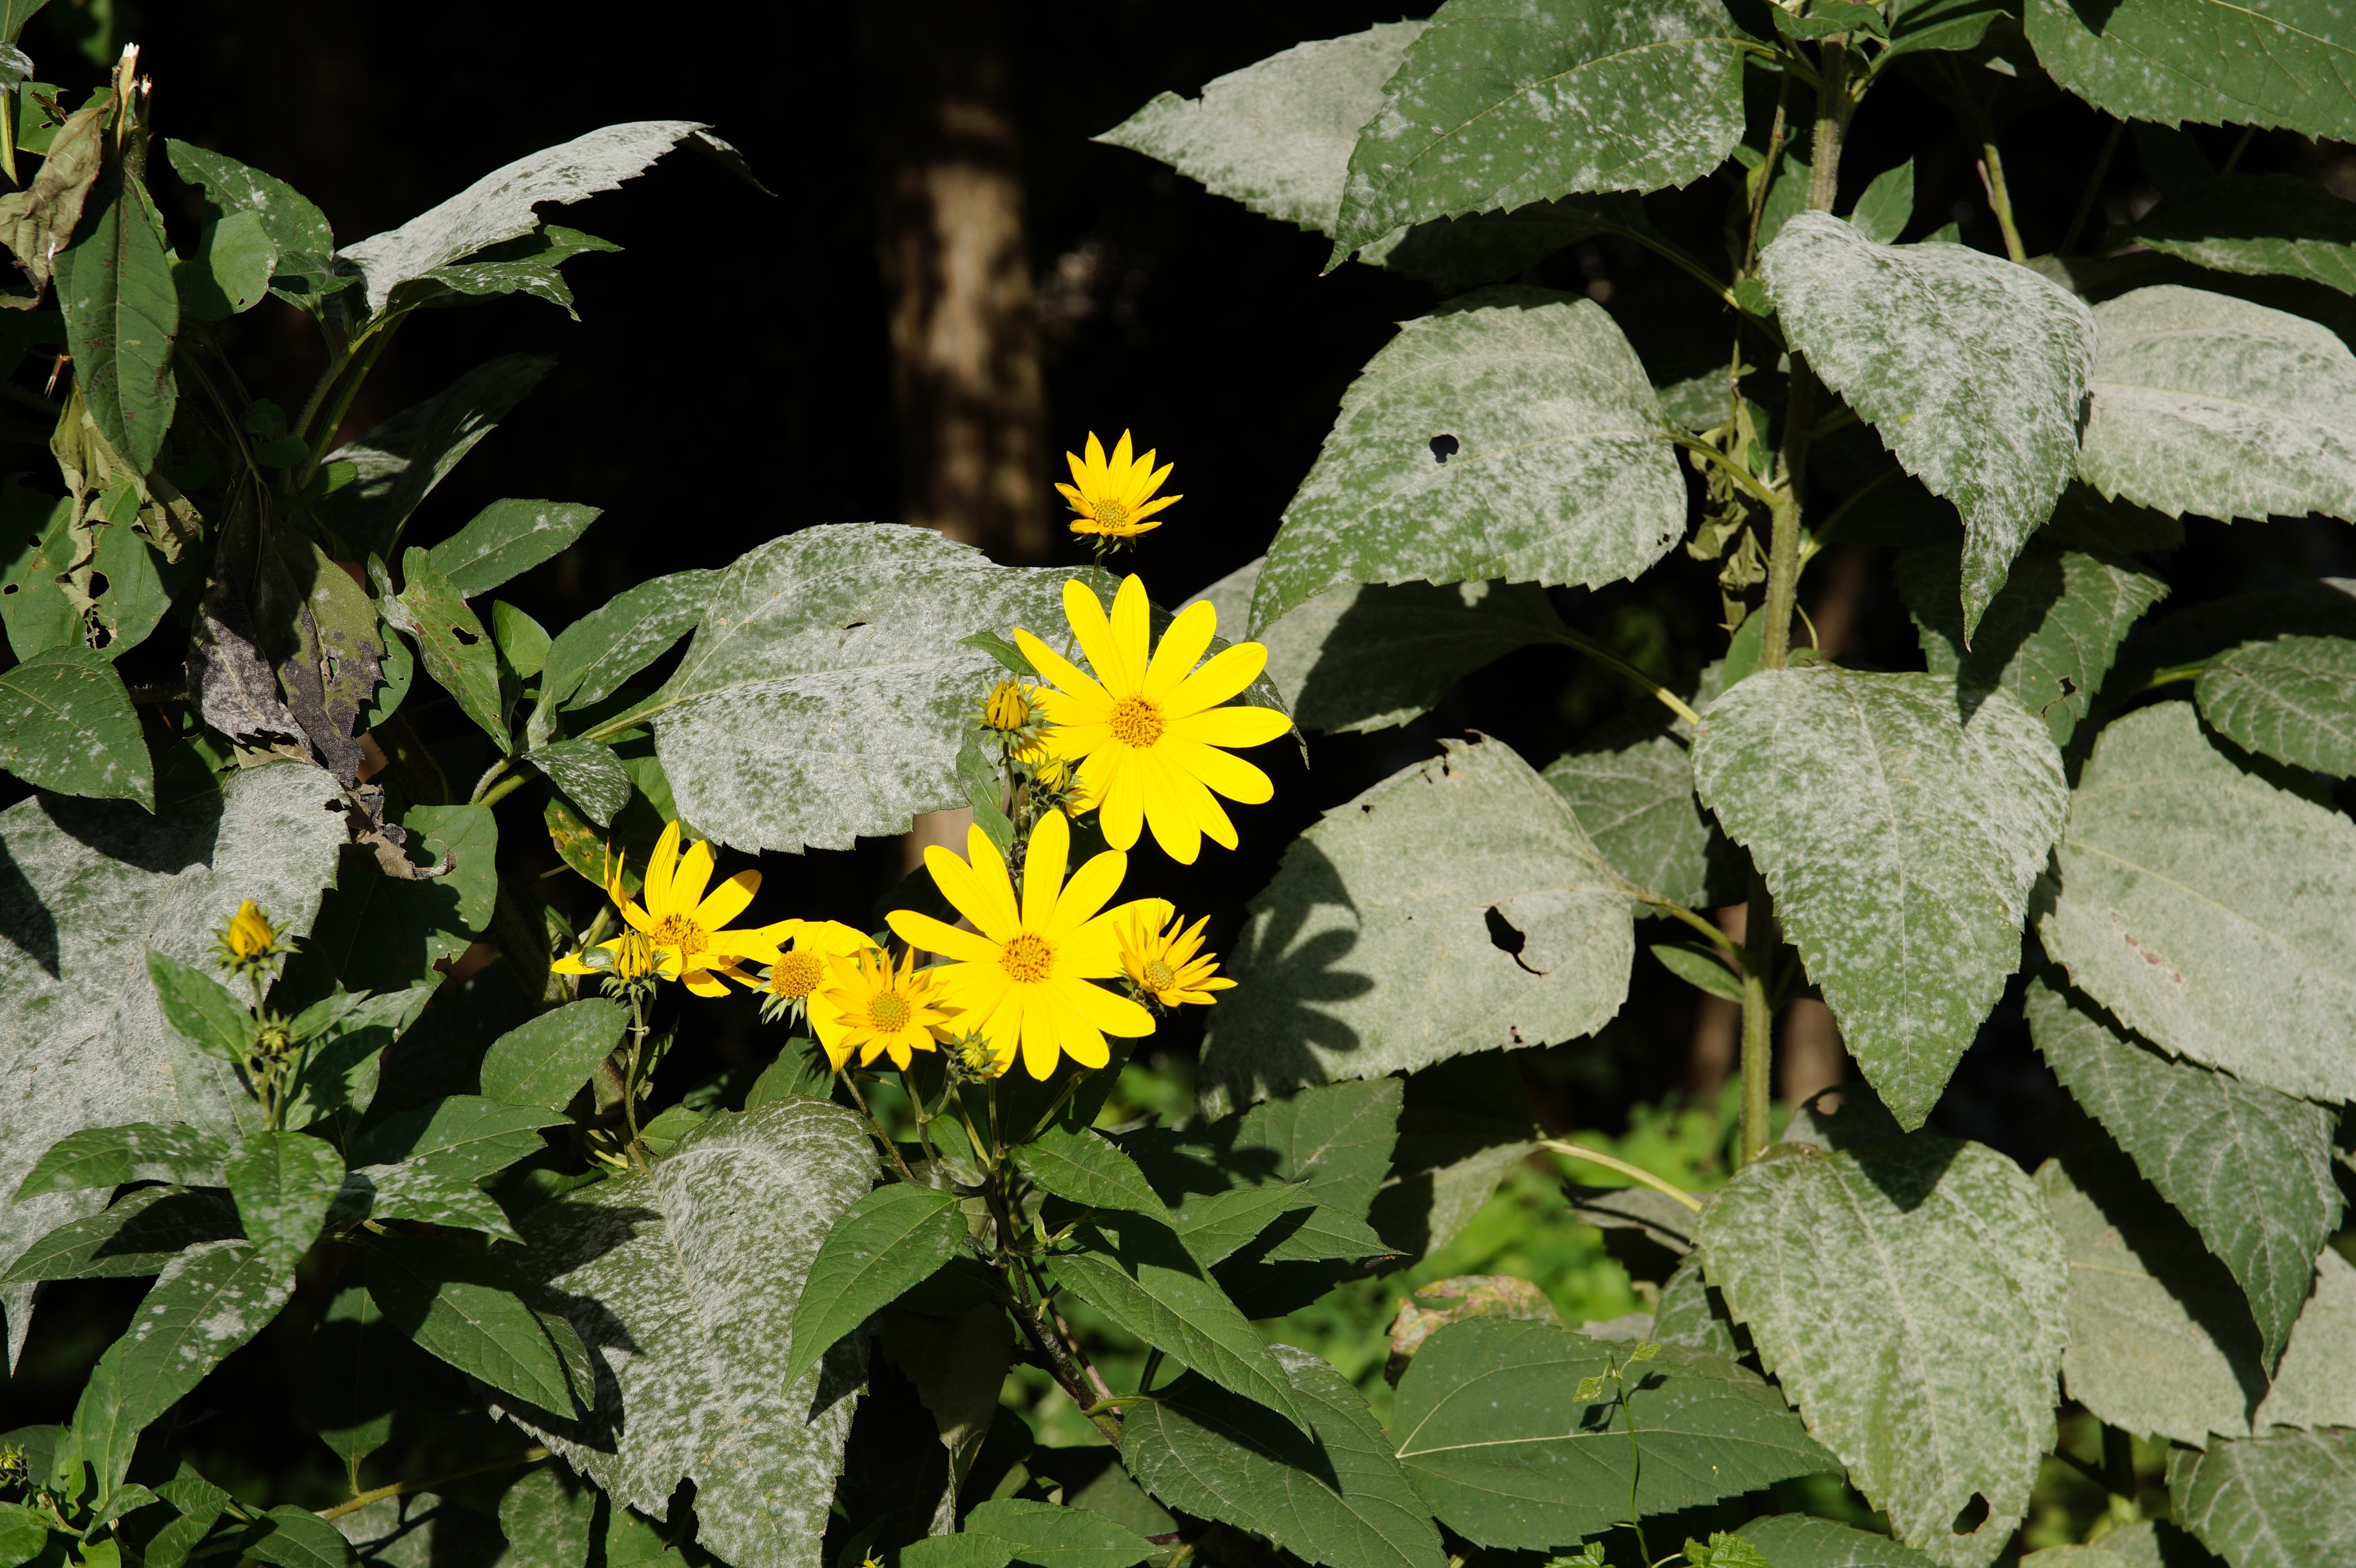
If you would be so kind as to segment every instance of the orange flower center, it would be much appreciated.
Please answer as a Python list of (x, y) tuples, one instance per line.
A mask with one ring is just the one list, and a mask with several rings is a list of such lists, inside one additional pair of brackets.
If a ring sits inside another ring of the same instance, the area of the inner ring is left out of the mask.
[(895, 1033), (908, 1027), (912, 1014), (908, 1002), (895, 992), (884, 992), (872, 998), (868, 1008), (871, 1024), (877, 1029), (888, 1033)]
[(1127, 508), (1118, 501), (1107, 499), (1096, 503), (1096, 518), (1100, 527), (1108, 530), (1119, 529), (1125, 522), (1128, 515)]
[(664, 917), (650, 934), (657, 946), (675, 948), (685, 960), (707, 950), (710, 945), (709, 938), (703, 928), (689, 915), (676, 913)]
[(1141, 697), (1132, 695), (1120, 698), (1113, 705), (1109, 718), (1110, 733), (1116, 741), (1134, 749), (1147, 749), (1158, 742), (1166, 729), (1159, 706)]
[(811, 994), (825, 974), (823, 959), (816, 953), (796, 951), (783, 955), (772, 967), (768, 987), (776, 995), (789, 998), (805, 997)]
[(1006, 973), (1017, 983), (1033, 984), (1046, 980), (1052, 965), (1053, 947), (1043, 936), (1026, 931), (1018, 933), (1002, 946), (1000, 961)]
[(1157, 959), (1145, 965), (1143, 968), (1143, 983), (1147, 988), (1158, 992), (1173, 988), (1177, 980), (1177, 975), (1167, 963)]

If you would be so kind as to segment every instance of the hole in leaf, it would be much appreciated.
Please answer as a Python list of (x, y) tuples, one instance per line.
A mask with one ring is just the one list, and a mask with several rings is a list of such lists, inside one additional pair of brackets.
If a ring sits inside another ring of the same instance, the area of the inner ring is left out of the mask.
[(108, 590), (109, 581), (103, 573), (93, 571), (91, 579), (90, 589), (91, 596), (94, 599), (104, 595)]
[(1490, 906), (1484, 915), (1489, 936), (1494, 945), (1505, 953), (1518, 957), (1526, 944), (1526, 935), (1509, 923), (1496, 906)]
[(453, 625), (451, 629), (454, 635), (462, 645), (472, 645), (481, 640), (479, 636), (467, 631), (462, 627)]
[(862, 621), (854, 621), (845, 624), (841, 629), (847, 631), (866, 626), (868, 623)]
[(1954, 1534), (1966, 1535), (1975, 1532), (1987, 1520), (1991, 1508), (1982, 1493), (1976, 1492), (1955, 1517), (1952, 1529)]
[(19, 590), (19, 585), (16, 583), (9, 583), (4, 586), (0, 586), (0, 595), (16, 594)]
[(1443, 433), (1430, 438), (1429, 445), (1436, 463), (1444, 465), (1449, 457), (1458, 453), (1461, 448), (1458, 438), (1451, 434)]

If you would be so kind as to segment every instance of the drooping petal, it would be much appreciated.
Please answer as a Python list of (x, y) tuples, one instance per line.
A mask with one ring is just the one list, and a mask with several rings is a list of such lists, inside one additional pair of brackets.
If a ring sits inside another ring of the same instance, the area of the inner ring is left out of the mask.
[(1174, 769), (1194, 778), (1217, 794), (1245, 805), (1263, 804), (1273, 797), (1273, 787), (1267, 774), (1255, 765), (1226, 752), (1191, 741), (1165, 741), (1158, 750)]
[(699, 969), (688, 971), (682, 982), (691, 992), (707, 997), (719, 997), (728, 995), (728, 987), (717, 975), (709, 970)]
[(1053, 923), (1067, 863), (1070, 840), (1069, 825), (1060, 812), (1049, 812), (1041, 817), (1031, 834), (1026, 859), (1022, 916), (1023, 927), (1033, 932), (1046, 932)]
[(997, 965), (1001, 944), (985, 936), (950, 925), (936, 918), (909, 909), (889, 912), (886, 923), (894, 933), (918, 950), (934, 953), (960, 964)]
[(761, 872), (748, 869), (724, 880), (705, 897), (695, 909), (694, 919), (708, 931), (716, 933), (747, 907), (761, 885)]
[(1241, 749), (1259, 745), (1286, 734), (1292, 727), (1291, 720), (1277, 709), (1237, 705), (1214, 707), (1169, 721), (1164, 736), (1204, 744)]
[(1057, 987), (1059, 995), (1070, 998), (1077, 1009), (1097, 1029), (1125, 1038), (1138, 1038), (1151, 1034), (1156, 1027), (1151, 1013), (1137, 1003), (1103, 987), (1084, 982), (1076, 982)]
[(1117, 891), (1126, 873), (1128, 856), (1119, 850), (1108, 850), (1091, 858), (1073, 877), (1053, 906), (1048, 922), (1033, 925), (1054, 939), (1074, 931), (1094, 918)]
[(658, 906), (649, 899), (649, 909), (659, 915), (692, 912), (703, 900), (714, 867), (715, 854), (708, 841), (699, 841), (687, 848), (681, 855), (674, 873), (669, 892), (670, 903)]
[(1110, 1051), (1102, 1032), (1087, 1019), (1074, 993), (1080, 989), (1094, 989), (1084, 986), (1053, 986), (1045, 988), (1053, 1010), (1056, 1032), (1063, 1052), (1082, 1067), (1098, 1069), (1108, 1065)]
[(1124, 579), (1115, 596), (1109, 622), (1112, 641), (1117, 647), (1124, 673), (1123, 683), (1116, 694), (1139, 691), (1142, 687), (1151, 645), (1151, 604), (1141, 578), (1132, 573)]
[(652, 852), (643, 877), (642, 897), (648, 909), (663, 913), (671, 912), (670, 891), (680, 855), (680, 828), (678, 820), (674, 819), (666, 825)]
[(1193, 782), (1173, 769), (1158, 749), (1138, 754), (1133, 767), (1140, 779), (1145, 818), (1155, 840), (1171, 858), (1181, 864), (1193, 864), (1200, 852), (1200, 830), (1184, 786)]
[(1258, 643), (1236, 644), (1212, 656), (1184, 680), (1164, 703), (1166, 719), (1175, 721), (1232, 699), (1252, 683), (1265, 668), (1268, 650)]
[(1216, 609), (1207, 602), (1199, 602), (1180, 612), (1169, 625), (1151, 660), (1142, 683), (1141, 695), (1157, 704), (1167, 701), (1206, 651), (1215, 633)]

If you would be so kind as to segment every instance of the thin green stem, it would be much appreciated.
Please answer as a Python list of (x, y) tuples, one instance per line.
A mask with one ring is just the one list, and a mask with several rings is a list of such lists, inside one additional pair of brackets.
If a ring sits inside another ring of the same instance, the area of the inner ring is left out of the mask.
[(335, 395), (327, 415), (313, 433), (307, 419), (299, 432), (313, 448), (312, 453), (294, 477), (296, 490), (307, 485), (316, 473), (360, 388), (391, 341), (398, 323), (393, 325), (365, 332), (348, 359), (348, 369)]
[(1980, 169), (1991, 207), (2005, 241), (2008, 258), (2016, 263), (2025, 263), (2029, 258), (2016, 222), (2006, 180), (2000, 151), (1995, 140), (1991, 137), (1983, 142)]
[(862, 1115), (867, 1121), (874, 1136), (889, 1157), (904, 1180), (914, 1184), (916, 1179), (894, 1142), (882, 1126), (859, 1088), (855, 1073), (846, 1067), (839, 1075), (850, 1092)]
[(491, 764), (481, 776), (470, 795), (469, 805), (485, 805), (486, 791), (510, 768), (512, 759), (501, 758)]
[(396, 1483), (364, 1492), (330, 1508), (317, 1511), (316, 1517), (324, 1520), (332, 1520), (359, 1510), (374, 1502), (431, 1488), (455, 1480), (494, 1470), (531, 1464), (549, 1457), (551, 1450), (543, 1446), (532, 1446), (507, 1456), (414, 1480)]
[(1139, 1381), (1139, 1387), (1141, 1393), (1149, 1393), (1165, 1356), (1161, 1347), (1149, 1347), (1149, 1353)]
[(519, 773), (508, 774), (478, 797), (474, 803), (487, 807), (494, 806), (530, 781), (528, 775)]
[(1591, 639), (1567, 627), (1558, 627), (1550, 632), (1553, 639), (1595, 659), (1645, 690), (1678, 717), (1690, 723), (1699, 723), (1699, 715), (1680, 698)]
[(2258, 128), (2254, 124), (2246, 126), (2220, 169), (2221, 174), (2229, 175), (2233, 172), (2252, 142)]
[(1750, 200), (1745, 245), (1739, 273), (1748, 273), (1756, 263), (1759, 232), (1763, 218), (1763, 209), (1778, 170), (1786, 132), (1786, 121), (1792, 78), (1788, 72), (1779, 72), (1777, 99), (1759, 183)]
[(1745, 933), (1746, 948), (1742, 983), (1741, 1079), (1739, 1164), (1748, 1165), (1763, 1152), (1770, 1141), (1773, 1007), (1766, 987), (1776, 944), (1772, 901), (1762, 877), (1754, 866), (1751, 872)]
[(0, 89), (0, 172), (4, 172), (12, 185), (21, 186), (16, 159), (17, 89), (12, 87)]
[(1619, 1157), (1561, 1140), (1541, 1140), (1537, 1147), (1552, 1153), (1598, 1165), (1627, 1177), (1676, 1201), (1693, 1212), (1699, 1212), (1703, 1205), (1699, 1200), (1659, 1177)]
[(2067, 255), (2072, 251), (2096, 204), (2126, 129), (2125, 121), (2114, 120), (2056, 255)]
[(1778, 498), (1775, 493), (1761, 483), (1748, 469), (1714, 445), (1687, 432), (1673, 432), (1671, 438), (1676, 443), (1718, 465), (1736, 485), (1760, 503), (1771, 507), (1776, 504)]
[(1807, 531), (1800, 546), (1798, 564), (1802, 569), (1827, 545), (1837, 540), (1837, 528), (1856, 507), (1879, 489), (1902, 476), (1904, 471), (1894, 464), (1839, 502), (1815, 529)]
[(640, 1128), (637, 1111), (640, 1086), (638, 1080), (644, 1043), (648, 1031), (643, 987), (633, 985), (631, 990), (633, 1017), (631, 1048), (624, 1083), (624, 1105), (626, 1120), (630, 1135), (630, 1151), (635, 1159), (640, 1153)]
[(1709, 940), (1725, 957), (1739, 964), (1742, 950), (1719, 926), (1687, 908), (1656, 897), (1638, 893), (1640, 900), (1655, 910), (1681, 921)]
[(2178, 682), (2196, 679), (2205, 672), (2208, 663), (2204, 660), (2169, 667), (2154, 672), (2138, 690), (2138, 694)]

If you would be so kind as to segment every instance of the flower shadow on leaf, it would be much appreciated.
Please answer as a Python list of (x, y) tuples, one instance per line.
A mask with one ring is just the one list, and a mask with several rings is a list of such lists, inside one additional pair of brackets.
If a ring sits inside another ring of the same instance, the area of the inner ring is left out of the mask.
[(1362, 1044), (1356, 1029), (1318, 1005), (1355, 1001), (1376, 988), (1373, 976), (1343, 966), (1359, 942), (1355, 931), (1330, 928), (1301, 937), (1312, 916), (1328, 904), (1356, 913), (1355, 902), (1338, 870), (1318, 845), (1304, 837), (1290, 847), (1280, 879), (1281, 900), (1244, 929), (1229, 967), (1239, 986), (1212, 1011), (1209, 1074), (1236, 1083), (1237, 1107), (1260, 1098), (1328, 1083), (1332, 1075), (1315, 1052), (1355, 1053)]

